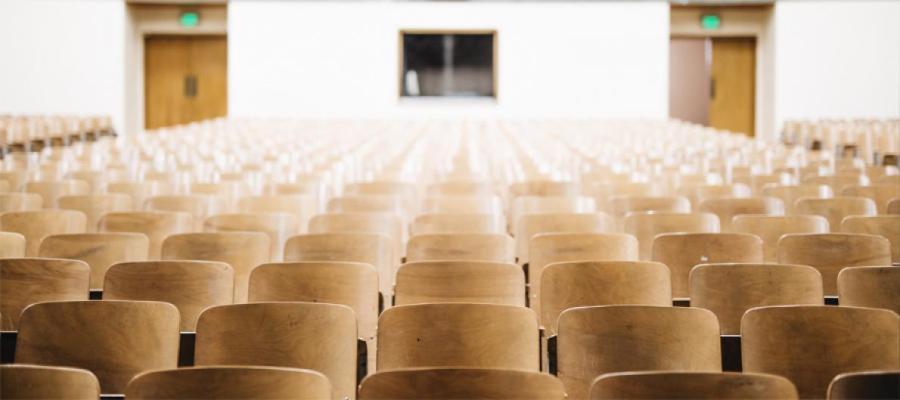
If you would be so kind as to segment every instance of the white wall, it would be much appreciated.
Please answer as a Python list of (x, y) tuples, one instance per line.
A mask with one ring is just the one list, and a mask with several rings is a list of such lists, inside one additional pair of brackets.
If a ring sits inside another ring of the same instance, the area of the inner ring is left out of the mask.
[[(486, 2), (472, 3), (442, 2), (296, 2), (272, 0), (232, 0), (229, 5), (229, 108), (232, 116), (363, 116), (460, 115), (639, 117), (667, 117), (668, 2)], [(398, 31), (412, 28), (446, 29), (496, 29), (498, 33), (498, 102), (458, 102), (398, 101)]]
[(124, 119), (124, 60), (125, 4), (124, 0), (0, 0), (0, 113), (111, 115), (116, 128), (122, 128)]
[(780, 130), (785, 119), (805, 118), (900, 117), (900, 1), (823, 1), (809, 2), (781, 1), (776, 3), (775, 30), (776, 127)]

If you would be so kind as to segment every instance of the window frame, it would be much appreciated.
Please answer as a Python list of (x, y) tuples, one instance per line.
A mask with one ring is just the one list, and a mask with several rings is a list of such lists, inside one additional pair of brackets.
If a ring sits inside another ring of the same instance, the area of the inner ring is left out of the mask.
[(408, 34), (419, 35), (491, 35), (492, 53), (491, 77), (493, 96), (475, 96), (464, 99), (475, 101), (485, 101), (490, 100), (495, 102), (499, 100), (498, 70), (499, 60), (498, 56), (499, 40), (499, 35), (497, 30), (492, 28), (478, 29), (469, 29), (463, 28), (459, 29), (443, 28), (439, 29), (423, 28), (403, 28), (398, 31), (397, 50), (397, 80), (396, 84), (397, 88), (397, 99), (399, 102), (408, 101), (442, 99), (450, 99), (453, 97), (447, 96), (405, 96), (403, 92), (404, 66), (404, 36)]

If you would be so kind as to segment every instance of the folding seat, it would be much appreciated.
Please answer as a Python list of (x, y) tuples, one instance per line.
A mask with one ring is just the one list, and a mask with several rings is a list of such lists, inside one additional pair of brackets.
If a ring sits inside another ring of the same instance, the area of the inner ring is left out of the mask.
[(698, 212), (705, 212), (714, 214), (718, 217), (720, 222), (721, 232), (732, 232), (732, 225), (733, 217), (737, 215), (755, 214), (756, 215), (784, 215), (784, 204), (780, 199), (772, 197), (747, 197), (743, 198), (724, 197), (720, 198), (707, 199), (701, 202), (698, 208)]
[(839, 374), (833, 379), (828, 388), (828, 400), (836, 400), (877, 399), (882, 399), (887, 400), (900, 398), (900, 371), (865, 371), (861, 372), (851, 372)]
[(655, 262), (625, 261), (575, 261), (550, 263), (541, 274), (540, 317), (541, 326), (545, 328), (548, 337), (557, 334), (557, 320), (562, 312), (575, 307), (625, 304), (636, 304), (662, 306), (672, 306), (671, 287), (668, 268), (663, 264)]
[(65, 209), (79, 211), (85, 213), (87, 220), (87, 232), (97, 232), (99, 219), (104, 215), (111, 212), (127, 212), (132, 210), (132, 200), (128, 195), (120, 194), (95, 194), (93, 195), (61, 196), (58, 200), (58, 205), (60, 209)]
[(7, 212), (0, 215), (0, 229), (7, 232), (15, 232), (21, 234), (26, 239), (26, 247), (25, 256), (34, 257), (38, 255), (41, 242), (48, 236), (57, 234), (78, 233), (85, 232), (86, 218), (83, 212), (67, 210), (39, 210), (35, 211)]
[(253, 303), (211, 307), (203, 312), (198, 320), (195, 350), (195, 366), (261, 366), (302, 368), (321, 372), (331, 381), (333, 399), (356, 399), (357, 335), (356, 318), (351, 308), (343, 305), (293, 302), (278, 302), (274, 303)]
[(711, 310), (718, 317), (722, 335), (740, 335), (741, 318), (747, 310), (756, 307), (775, 305), (824, 305), (822, 276), (815, 268), (804, 265), (737, 263), (703, 264), (694, 267), (690, 274), (690, 306)]
[(453, 261), (481, 261), (506, 262), (511, 263), (515, 261), (513, 239), (506, 234), (476, 233), (457, 233), (455, 234), (437, 234), (419, 235), (411, 238), (407, 245), (407, 262), (444, 260)]
[(316, 214), (318, 208), (316, 196), (310, 195), (261, 195), (257, 196), (246, 196), (239, 199), (237, 205), (238, 211), (242, 213), (285, 213), (290, 214), (296, 217), (298, 221), (298, 229), (295, 233), (305, 233), (311, 217)]
[(846, 196), (855, 196), (869, 198), (875, 202), (879, 214), (886, 214), (889, 201), (894, 198), (900, 197), (900, 183), (895, 184), (876, 184), (869, 186), (850, 186), (844, 189), (841, 193)]
[(822, 274), (824, 294), (829, 297), (837, 295), (836, 283), (838, 274), (842, 268), (853, 266), (890, 265), (891, 259), (891, 252), (889, 240), (876, 235), (845, 233), (835, 233), (833, 234), (791, 234), (783, 236), (778, 243), (777, 251), (779, 263), (808, 265), (816, 268)]
[(90, 270), (87, 264), (82, 261), (73, 260), (38, 258), (2, 258), (0, 262), (0, 315), (2, 315), (1, 330), (17, 330), (20, 313), (31, 304), (48, 301), (87, 300), (89, 284)]
[(33, 211), (42, 209), (43, 201), (39, 194), (31, 193), (13, 192), (15, 193), (4, 193), (0, 194), (0, 213), (14, 211)]
[(90, 194), (90, 187), (87, 182), (79, 180), (63, 180), (61, 181), (35, 181), (26, 183), (25, 188), (25, 192), (32, 193), (40, 195), (43, 200), (43, 207), (53, 209), (58, 207), (58, 199), (63, 196), (76, 195), (86, 195)]
[(0, 258), (17, 258), (25, 256), (26, 246), (26, 241), (24, 236), (18, 233), (12, 232), (0, 232)]
[(410, 225), (410, 236), (428, 234), (471, 233), (481, 233), (506, 234), (506, 222), (502, 215), (481, 213), (433, 213), (431, 214), (423, 214), (416, 217)]
[(752, 191), (748, 186), (741, 184), (717, 185), (709, 185), (704, 184), (700, 185), (686, 185), (678, 188), (677, 193), (689, 199), (693, 208), (698, 209), (700, 204), (705, 201), (710, 199), (727, 198), (746, 198), (752, 196)]
[(310, 234), (293, 236), (285, 243), (285, 261), (289, 262), (306, 261), (337, 261), (365, 263), (375, 267), (378, 274), (379, 289), (386, 299), (390, 299), (393, 292), (395, 261), (393, 246), (393, 241), (386, 235), (370, 233), (331, 233), (327, 234)]
[(890, 215), (900, 214), (900, 198), (894, 198), (889, 201), (887, 206), (886, 209), (886, 214), (892, 214)]
[(405, 368), (436, 367), (494, 368), (539, 371), (539, 335), (537, 319), (533, 311), (523, 307), (491, 304), (446, 303), (442, 304), (423, 304), (399, 306), (384, 311), (379, 319), (378, 328), (377, 372)]
[(708, 213), (691, 213), (687, 214), (671, 213), (659, 213), (643, 212), (641, 213), (632, 213), (626, 216), (624, 228), (625, 233), (632, 235), (637, 238), (639, 245), (639, 260), (649, 261), (652, 256), (653, 239), (660, 234), (679, 232), (692, 233), (717, 233), (720, 229), (718, 217), (714, 214)]
[(840, 226), (842, 232), (851, 233), (859, 233), (879, 235), (888, 239), (891, 245), (891, 259), (893, 263), (900, 263), (900, 216), (894, 215), (880, 215), (878, 216), (850, 216), (845, 218)]
[(495, 195), (495, 188), (492, 182), (486, 181), (468, 181), (457, 180), (451, 181), (439, 182), (428, 185), (426, 189), (426, 193), (431, 196), (491, 196)]
[(527, 270), (527, 280), (530, 284), (529, 295), (529, 306), (541, 316), (540, 305), (540, 291), (541, 275), (544, 268), (552, 263), (570, 261), (636, 261), (638, 257), (638, 242), (632, 235), (618, 234), (567, 233), (549, 233), (534, 236), (530, 243), (530, 260)]
[(742, 363), (744, 372), (761, 372), (783, 376), (791, 380), (797, 388), (800, 398), (825, 398), (829, 383), (836, 375), (847, 372), (875, 370), (900, 370), (900, 316), (889, 310), (850, 307), (806, 306), (774, 306), (750, 309), (743, 317), (741, 326), (742, 340)]
[(774, 262), (778, 259), (776, 253), (779, 239), (787, 234), (804, 233), (829, 233), (829, 227), (828, 222), (823, 216), (812, 215), (773, 216), (765, 215), (741, 215), (733, 217), (732, 226), (735, 232), (753, 234), (762, 239), (763, 243), (763, 262)]
[(802, 184), (800, 185), (787, 185), (767, 186), (763, 188), (762, 193), (763, 196), (780, 198), (783, 201), (786, 215), (791, 215), (795, 213), (795, 203), (798, 199), (807, 197), (816, 198), (832, 198), (834, 193), (829, 186), (825, 185), (811, 184)]
[(859, 266), (843, 268), (837, 275), (837, 288), (841, 306), (852, 306), (888, 309), (900, 314), (900, 267), (894, 266)]
[(100, 397), (100, 385), (96, 376), (87, 370), (76, 368), (13, 364), (0, 365), (0, 380), (3, 384), (3, 394), (5, 399), (96, 399)]
[(240, 213), (238, 214), (219, 214), (208, 217), (204, 224), (204, 230), (208, 232), (259, 232), (267, 235), (270, 243), (269, 260), (274, 261), (281, 261), (283, 257), (283, 250), (285, 242), (299, 230), (299, 221), (294, 215), (279, 213)]
[(474, 196), (453, 195), (449, 196), (431, 196), (424, 198), (421, 211), (425, 213), (469, 214), (470, 213), (502, 214), (503, 210), (502, 204), (499, 198), (493, 195), (485, 196)]
[(193, 231), (198, 232), (203, 231), (203, 224), (208, 216), (214, 215), (220, 212), (224, 207), (219, 198), (201, 195), (162, 195), (160, 196), (152, 196), (146, 200), (143, 209), (146, 211), (156, 211), (183, 212), (191, 215), (194, 226)]
[(519, 220), (515, 234), (517, 260), (519, 264), (528, 263), (530, 258), (529, 251), (530, 240), (537, 234), (550, 233), (609, 233), (615, 230), (614, 222), (607, 214), (599, 213), (548, 213), (544, 214), (534, 214), (522, 216)]
[(797, 388), (787, 379), (776, 375), (755, 373), (717, 372), (681, 372), (650, 371), (646, 372), (624, 372), (603, 374), (592, 383), (590, 394), (592, 400), (633, 399), (724, 399), (741, 400), (798, 399)]
[(445, 368), (417, 368), (379, 372), (364, 379), (360, 387), (359, 396), (360, 400), (416, 400), (420, 399), (441, 400), (474, 399), (562, 400), (566, 398), (564, 387), (559, 379), (546, 373), (503, 369), (443, 367)]
[(107, 271), (103, 286), (103, 300), (131, 300), (158, 301), (173, 304), (180, 311), (180, 331), (195, 332), (197, 320), (201, 312), (211, 306), (232, 304), (234, 293), (234, 277), (233, 270), (227, 263), (208, 261), (181, 261), (152, 261), (119, 263), (111, 266)]
[(15, 357), (16, 363), (65, 366), (84, 368), (95, 374), (99, 380), (102, 393), (122, 393), (131, 378), (144, 371), (177, 367), (179, 344), (179, 317), (177, 309), (173, 305), (159, 302), (117, 301), (67, 301), (38, 303), (26, 308), (20, 316)]
[(830, 187), (832, 193), (836, 194), (843, 193), (845, 189), (852, 186), (867, 185), (870, 183), (868, 179), (865, 175), (853, 174), (845, 174), (841, 175), (809, 176), (801, 177), (801, 184), (813, 184), (826, 185)]
[(253, 366), (213, 366), (207, 367), (180, 368), (142, 373), (134, 378), (125, 389), (125, 396), (129, 399), (221, 399), (292, 399), (315, 400), (332, 398), (332, 389), (328, 378), (321, 373), (306, 369)]
[(521, 268), (511, 263), (480, 261), (421, 261), (405, 263), (397, 271), (395, 290), (395, 305), (431, 303), (480, 303), (525, 306), (525, 277)]
[(393, 245), (394, 264), (398, 265), (405, 252), (405, 228), (399, 215), (383, 213), (332, 213), (330, 214), (320, 214), (313, 217), (310, 221), (309, 232), (313, 234), (322, 233), (374, 233), (386, 235), (391, 238)]
[(832, 231), (837, 231), (841, 228), (841, 223), (844, 217), (858, 215), (873, 216), (877, 214), (877, 210), (874, 202), (870, 199), (862, 197), (853, 197), (843, 196), (823, 199), (819, 198), (802, 198), (797, 200), (795, 204), (795, 213), (798, 215), (818, 215), (826, 218)]
[(570, 398), (579, 399), (587, 398), (591, 383), (599, 376), (606, 373), (632, 371), (681, 371), (720, 372), (722, 367), (718, 321), (712, 312), (699, 308), (632, 305), (616, 305), (572, 308), (560, 314), (558, 323), (557, 356), (558, 376), (563, 382)]
[(144, 234), (149, 238), (148, 259), (157, 261), (161, 256), (162, 243), (169, 235), (192, 232), (194, 225), (190, 214), (182, 212), (148, 211), (140, 211), (138, 212), (114, 212), (103, 215), (98, 222), (98, 231), (103, 232), (132, 232)]
[(149, 240), (145, 235), (137, 233), (84, 233), (80, 234), (64, 234), (47, 236), (42, 242), (39, 252), (40, 257), (81, 260), (87, 263), (91, 268), (90, 289), (102, 289), (106, 271), (114, 264), (122, 262), (147, 260), (148, 256)]
[(518, 220), (523, 217), (532, 214), (585, 213), (592, 213), (596, 212), (596, 205), (593, 198), (582, 196), (560, 197), (562, 196), (520, 196), (514, 200), (510, 209), (510, 232), (517, 232)]
[(174, 193), (174, 187), (170, 184), (166, 182), (155, 180), (147, 180), (145, 181), (120, 181), (110, 182), (107, 187), (107, 192), (111, 193), (126, 194), (130, 196), (132, 201), (132, 205), (131, 209), (136, 211), (144, 209), (146, 200), (155, 196), (170, 195)]

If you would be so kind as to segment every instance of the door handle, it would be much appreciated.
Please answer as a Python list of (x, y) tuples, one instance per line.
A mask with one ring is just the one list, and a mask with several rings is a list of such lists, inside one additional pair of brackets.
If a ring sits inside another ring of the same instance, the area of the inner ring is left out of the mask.
[(184, 96), (190, 98), (197, 97), (198, 84), (197, 75), (189, 74), (184, 77)]

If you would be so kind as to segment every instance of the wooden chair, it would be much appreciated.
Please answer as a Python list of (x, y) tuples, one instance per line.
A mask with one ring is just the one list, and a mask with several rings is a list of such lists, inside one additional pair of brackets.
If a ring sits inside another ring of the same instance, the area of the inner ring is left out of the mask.
[(152, 261), (119, 263), (111, 266), (105, 275), (103, 300), (130, 300), (159, 301), (173, 304), (180, 311), (180, 331), (192, 332), (196, 330), (196, 324), (201, 312), (208, 307), (233, 303), (234, 283), (233, 270), (227, 263), (207, 261)]
[(0, 258), (19, 258), (25, 256), (26, 246), (26, 240), (24, 236), (18, 233), (12, 232), (0, 232)]
[(686, 185), (678, 188), (677, 193), (688, 198), (695, 209), (699, 209), (700, 204), (707, 200), (723, 198), (749, 198), (752, 194), (752, 190), (747, 186), (742, 184), (710, 185), (703, 184), (699, 185)]
[(488, 304), (445, 303), (397, 306), (387, 310), (379, 317), (377, 367), (378, 372), (403, 368), (424, 367), (442, 367), (495, 368), (539, 371), (539, 342), (537, 318), (531, 310), (522, 307)]
[(111, 212), (124, 212), (131, 211), (132, 202), (129, 196), (122, 194), (96, 194), (92, 195), (62, 196), (58, 199), (59, 208), (84, 212), (87, 218), (87, 233), (97, 232), (99, 219), (105, 214)]
[(797, 387), (800, 398), (825, 398), (829, 383), (836, 375), (847, 372), (874, 370), (900, 370), (900, 316), (888, 310), (848, 307), (804, 306), (776, 306), (756, 308), (747, 311), (742, 320), (742, 364), (744, 372), (762, 372), (783, 376), (791, 380)]
[(627, 214), (633, 212), (647, 212), (676, 213), (691, 213), (691, 203), (686, 197), (680, 196), (656, 196), (652, 197), (638, 196), (613, 196), (606, 200), (605, 210), (611, 214), (616, 220), (617, 229), (620, 231), (624, 229), (624, 219)]
[(900, 314), (900, 267), (892, 266), (860, 266), (843, 268), (838, 274), (837, 279), (838, 294), (841, 306), (852, 306), (888, 309)]
[(490, 196), (495, 195), (495, 189), (492, 182), (484, 181), (446, 181), (430, 184), (426, 189), (426, 193), (433, 196)]
[(829, 385), (827, 399), (832, 400), (878, 399), (888, 400), (900, 398), (900, 371), (871, 371), (843, 373), (836, 376)]
[(625, 261), (586, 261), (582, 262), (563, 262), (553, 263), (545, 267), (541, 275), (540, 320), (549, 337), (556, 334), (559, 315), (566, 310), (575, 307), (624, 304), (636, 304), (662, 306), (672, 306), (672, 300), (669, 270), (664, 264), (653, 262)]
[(813, 184), (826, 185), (831, 188), (832, 192), (836, 194), (842, 193), (847, 188), (852, 186), (867, 185), (869, 184), (868, 178), (864, 175), (854, 174), (845, 174), (841, 175), (831, 175), (809, 176), (801, 177), (801, 184)]
[(239, 213), (285, 213), (290, 214), (296, 217), (298, 226), (296, 232), (291, 232), (293, 234), (306, 232), (311, 217), (316, 213), (318, 209), (316, 196), (310, 195), (262, 195), (258, 196), (246, 196), (239, 199), (237, 204)]
[(399, 264), (405, 251), (404, 238), (404, 226), (400, 217), (394, 214), (380, 213), (343, 213), (339, 214), (320, 214), (313, 217), (310, 221), (309, 233), (374, 233), (386, 235), (393, 241), (393, 264)]
[(868, 198), (875, 202), (879, 214), (883, 214), (887, 213), (888, 202), (894, 198), (900, 197), (900, 183), (895, 184), (876, 184), (868, 186), (861, 186), (857, 185), (846, 187), (841, 193), (846, 196), (856, 196)]
[(203, 195), (163, 195), (149, 197), (142, 208), (146, 211), (157, 211), (180, 212), (186, 213), (191, 215), (194, 226), (193, 231), (198, 232), (203, 230), (203, 224), (208, 216), (215, 215), (221, 210), (223, 206), (216, 198)]
[(874, 202), (870, 199), (862, 197), (848, 197), (838, 197), (822, 199), (818, 198), (802, 198), (796, 201), (795, 208), (796, 214), (801, 215), (818, 215), (827, 219), (832, 230), (837, 232), (840, 228), (844, 217), (858, 215), (873, 216), (877, 214), (877, 210)]
[(792, 216), (795, 212), (795, 203), (798, 199), (807, 197), (816, 198), (828, 198), (833, 197), (833, 192), (830, 187), (826, 185), (810, 184), (803, 184), (799, 185), (783, 185), (767, 186), (762, 189), (762, 196), (781, 198), (785, 207), (785, 213)]
[(56, 259), (34, 258), (2, 258), (0, 262), (0, 313), (2, 320), (0, 327), (4, 331), (17, 329), (19, 317), (22, 311), (31, 304), (48, 301), (87, 300), (90, 270), (84, 261)]
[(434, 196), (426, 197), (423, 201), (422, 208), (422, 212), (429, 213), (460, 214), (481, 213), (498, 215), (502, 214), (503, 210), (501, 201), (495, 195), (485, 196), (469, 196), (454, 195), (450, 196)]
[(394, 181), (374, 181), (370, 182), (357, 182), (349, 183), (344, 186), (344, 191), (349, 194), (358, 195), (384, 195), (408, 197), (413, 197), (417, 195), (418, 190), (415, 183)]
[[(642, 197), (646, 198), (661, 197), (666, 194), (663, 186), (657, 183), (622, 181), (618, 182), (612, 181), (603, 181), (593, 184), (586, 184), (585, 192), (593, 197), (598, 205), (604, 205), (608, 210), (611, 200), (615, 197), (625, 196), (630, 197)], [(689, 202), (686, 198), (685, 201), (688, 201), (687, 206), (691, 207)]]
[(772, 197), (749, 197), (743, 198), (723, 197), (704, 200), (699, 206), (698, 211), (710, 213), (714, 214), (718, 217), (720, 222), (721, 232), (732, 232), (732, 221), (734, 216), (739, 215), (751, 214), (764, 215), (784, 215), (784, 204), (780, 199)]
[(506, 234), (506, 221), (502, 216), (491, 214), (438, 213), (434, 214), (424, 214), (419, 216), (414, 219), (410, 226), (410, 235), (414, 236), (428, 234), (471, 233)]
[(587, 398), (590, 386), (596, 377), (606, 373), (632, 371), (692, 371), (721, 372), (721, 359), (718, 321), (712, 312), (700, 308), (627, 305), (616, 305), (573, 308), (563, 312), (558, 321), (558, 375), (565, 385), (569, 398)]
[(845, 218), (840, 226), (842, 232), (851, 233), (859, 233), (879, 235), (888, 239), (891, 245), (891, 263), (900, 263), (900, 216), (894, 215), (880, 215), (878, 216), (850, 216)]
[(567, 213), (571, 214), (586, 213), (592, 213), (596, 212), (596, 204), (593, 198), (582, 196), (563, 197), (525, 196), (515, 198), (510, 209), (509, 228), (509, 232), (517, 232), (519, 219), (524, 216), (534, 214), (560, 214)]
[(4, 193), (0, 194), (0, 213), (14, 211), (34, 211), (42, 209), (43, 200), (39, 194), (31, 193), (16, 192), (12, 193)]
[(90, 284), (91, 289), (102, 289), (105, 275), (108, 269), (114, 264), (122, 262), (147, 260), (149, 241), (145, 235), (137, 233), (82, 233), (78, 234), (64, 234), (47, 236), (42, 242), (39, 252), (39, 257), (80, 260), (85, 262), (91, 267)]
[(241, 213), (239, 214), (220, 214), (209, 217), (204, 224), (204, 230), (208, 232), (259, 232), (267, 235), (270, 243), (269, 261), (283, 261), (283, 250), (285, 242), (299, 230), (298, 219), (292, 215), (280, 213)]
[(636, 237), (639, 243), (639, 259), (645, 261), (651, 261), (653, 241), (656, 236), (661, 234), (678, 232), (693, 233), (717, 233), (720, 229), (718, 218), (715, 214), (707, 213), (680, 214), (676, 213), (648, 213), (633, 213), (625, 216), (624, 232)]
[(658, 236), (654, 239), (651, 260), (667, 265), (670, 271), (672, 286), (672, 294), (675, 299), (684, 299), (689, 298), (689, 276), (692, 269), (697, 265), (707, 263), (763, 263), (763, 244), (760, 238), (752, 234), (734, 233), (666, 233)]
[(101, 217), (98, 223), (98, 231), (103, 232), (127, 232), (142, 233), (149, 238), (148, 259), (153, 260), (160, 260), (163, 241), (171, 235), (191, 232), (193, 228), (192, 216), (188, 213), (178, 212), (150, 211), (142, 211), (138, 212), (120, 212), (108, 213)]
[(253, 268), (261, 264), (269, 262), (270, 245), (268, 237), (264, 234), (257, 232), (216, 232), (214, 233), (193, 233), (170, 235), (162, 244), (162, 260), (194, 260), (217, 261), (229, 264), (234, 269), (234, 303), (246, 303), (249, 276)]
[(602, 213), (550, 213), (546, 214), (533, 214), (520, 217), (515, 234), (517, 260), (520, 265), (529, 262), (529, 242), (535, 235), (545, 233), (606, 233), (613, 232), (615, 227), (614, 221), (607, 215)]
[(0, 227), (3, 231), (20, 233), (26, 240), (25, 256), (34, 257), (38, 255), (41, 243), (46, 237), (57, 234), (80, 233), (85, 232), (86, 222), (86, 216), (79, 211), (63, 210), (40, 210), (36, 211), (7, 212), (0, 215)]
[(76, 368), (13, 364), (0, 365), (0, 380), (3, 384), (2, 394), (5, 399), (68, 399), (91, 400), (99, 398), (100, 394), (100, 385), (96, 376), (87, 370)]
[(680, 372), (650, 371), (648, 372), (625, 372), (604, 374), (596, 379), (590, 388), (591, 400), (634, 399), (706, 399), (711, 400), (720, 399), (743, 400), (798, 399), (797, 388), (787, 379), (776, 375), (755, 373), (715, 372)]
[(403, 198), (398, 196), (382, 195), (344, 195), (346, 196), (336, 197), (329, 200), (327, 206), (327, 212), (332, 213), (384, 213), (395, 214), (403, 216), (407, 216), (407, 209)]
[(269, 399), (273, 400), (284, 399), (319, 400), (332, 398), (332, 389), (328, 378), (321, 373), (306, 369), (252, 366), (213, 366), (172, 369), (142, 373), (134, 378), (125, 389), (125, 396), (129, 399), (187, 399)]
[(9, 192), (18, 192), (23, 189), (25, 184), (28, 180), (28, 173), (24, 170), (13, 170), (9, 171), (0, 171), (0, 179), (9, 183)]
[(408, 262), (445, 260), (450, 261), (490, 261), (502, 263), (506, 262), (511, 263), (515, 261), (513, 239), (504, 233), (502, 234), (458, 233), (460, 234), (437, 234), (419, 235), (411, 238), (408, 243), (406, 253)]
[(740, 215), (733, 218), (733, 228), (735, 232), (753, 234), (762, 239), (763, 243), (763, 262), (777, 262), (778, 240), (786, 234), (813, 233), (829, 233), (829, 227), (828, 222), (823, 216), (812, 215), (775, 216), (759, 215)]
[(342, 305), (290, 302), (274, 303), (254, 303), (212, 307), (202, 313), (198, 322), (195, 352), (195, 366), (231, 365), (236, 366), (250, 365), (309, 369), (322, 373), (330, 380), (333, 390), (333, 399), (354, 399), (356, 392), (357, 341), (356, 318), (351, 308)]
[(395, 305), (431, 303), (477, 303), (525, 306), (525, 278), (522, 269), (513, 263), (478, 261), (463, 261), (430, 261), (412, 262), (402, 265), (397, 272), (395, 290)]
[(823, 287), (821, 275), (814, 267), (802, 265), (741, 263), (703, 264), (694, 267), (690, 274), (690, 290), (691, 306), (710, 310), (718, 317), (722, 335), (740, 335), (741, 318), (747, 310), (756, 307), (775, 305), (823, 305)]
[(393, 250), (393, 242), (391, 238), (385, 235), (365, 233), (331, 233), (327, 234), (310, 234), (293, 236), (285, 243), (285, 261), (289, 262), (308, 261), (337, 261), (366, 263), (375, 267), (378, 274), (379, 289), (386, 299), (390, 299), (393, 292), (394, 272), (395, 268)]
[(809, 265), (814, 267), (822, 274), (824, 293), (827, 297), (837, 295), (836, 283), (838, 274), (842, 268), (853, 266), (882, 265), (890, 265), (891, 259), (890, 242), (883, 237), (866, 234), (853, 234), (842, 233), (838, 234), (795, 234), (785, 235), (778, 243), (778, 263)]
[(143, 181), (118, 181), (110, 182), (107, 187), (107, 191), (110, 193), (124, 194), (129, 195), (132, 201), (132, 205), (131, 209), (136, 211), (144, 209), (145, 201), (153, 196), (170, 195), (174, 193), (174, 189), (170, 183), (157, 180), (147, 180)]
[(360, 387), (359, 396), (360, 400), (418, 400), (493, 399), (564, 400), (566, 396), (564, 387), (559, 379), (549, 374), (530, 371), (521, 371), (504, 369), (464, 368), (444, 367), (446, 368), (416, 368), (379, 372), (364, 379)]
[(103, 170), (99, 171), (86, 169), (87, 170), (79, 170), (70, 172), (66, 175), (66, 179), (80, 180), (86, 182), (89, 188), (89, 193), (94, 194), (101, 194), (106, 192), (108, 183), (111, 175), (116, 173), (116, 171), (111, 171)]
[(542, 197), (561, 196), (575, 196), (579, 195), (581, 190), (579, 182), (567, 181), (535, 180), (526, 180), (528, 181), (516, 182), (509, 185), (508, 190), (510, 198), (515, 198), (523, 196), (538, 196)]
[(69, 301), (40, 303), (27, 307), (20, 316), (15, 358), (16, 363), (69, 366), (87, 369), (94, 373), (99, 380), (102, 393), (122, 393), (129, 380), (140, 372), (157, 369), (176, 368), (178, 359), (179, 339), (178, 329), (179, 319), (178, 311), (172, 304), (158, 302), (114, 301)]
[(884, 213), (892, 215), (900, 214), (900, 198), (894, 198), (889, 201), (886, 208), (886, 212)]
[(63, 196), (78, 195), (87, 195), (91, 193), (90, 187), (87, 182), (79, 180), (63, 180), (61, 181), (37, 181), (27, 182), (25, 186), (25, 192), (32, 193), (40, 195), (43, 200), (43, 207), (53, 209), (58, 208), (58, 199)]
[(541, 275), (544, 268), (552, 263), (570, 261), (636, 261), (638, 253), (638, 242), (632, 235), (617, 234), (566, 233), (550, 233), (536, 235), (531, 239), (530, 248), (530, 260), (527, 270), (528, 281), (530, 285), (529, 296), (529, 305), (540, 316), (540, 285), (542, 280)]

